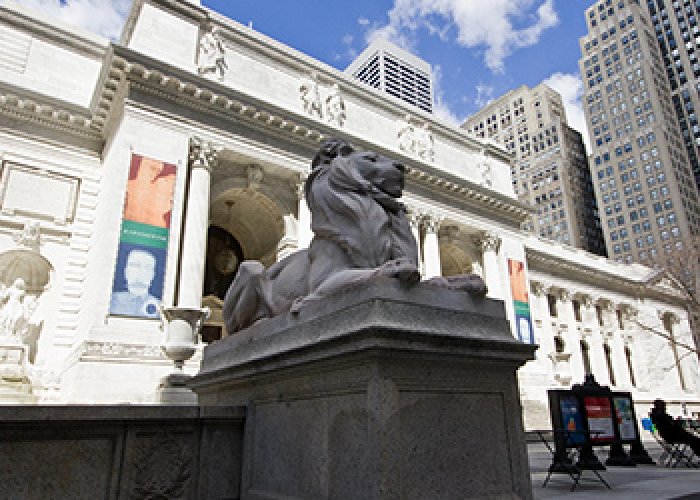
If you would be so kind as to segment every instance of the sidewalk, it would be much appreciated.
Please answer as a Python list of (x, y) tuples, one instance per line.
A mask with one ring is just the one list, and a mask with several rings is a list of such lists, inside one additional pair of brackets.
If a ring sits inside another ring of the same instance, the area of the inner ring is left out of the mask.
[[(653, 466), (649, 465), (633, 467), (610, 467), (600, 473), (613, 488), (609, 491), (595, 476), (591, 471), (584, 471), (580, 482), (575, 491), (571, 492), (572, 480), (565, 474), (553, 474), (546, 488), (542, 488), (552, 456), (541, 443), (530, 443), (528, 447), (533, 494), (534, 499), (609, 499), (655, 500), (666, 499), (688, 500), (693, 499), (700, 499), (700, 469), (677, 468), (672, 470), (659, 465)], [(644, 442), (645, 447), (655, 461), (662, 451), (655, 443)], [(598, 457), (603, 463), (607, 455), (599, 452)]]

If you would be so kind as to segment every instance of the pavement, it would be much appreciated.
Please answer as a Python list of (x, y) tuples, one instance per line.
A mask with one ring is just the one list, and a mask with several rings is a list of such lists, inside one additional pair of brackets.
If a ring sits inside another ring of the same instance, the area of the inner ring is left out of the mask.
[[(583, 471), (579, 485), (571, 492), (572, 480), (567, 474), (553, 474), (546, 487), (541, 487), (547, 475), (547, 469), (551, 461), (551, 453), (540, 443), (529, 443), (528, 447), (533, 495), (534, 500), (545, 499), (612, 499), (655, 500), (668, 499), (683, 500), (700, 499), (700, 468), (667, 468), (661, 465), (639, 465), (635, 467), (609, 467), (600, 473), (613, 489), (608, 490), (591, 471)], [(656, 461), (661, 453), (660, 447), (654, 442), (644, 442), (645, 447), (652, 458)], [(598, 453), (599, 458), (603, 463), (607, 457), (607, 452)]]

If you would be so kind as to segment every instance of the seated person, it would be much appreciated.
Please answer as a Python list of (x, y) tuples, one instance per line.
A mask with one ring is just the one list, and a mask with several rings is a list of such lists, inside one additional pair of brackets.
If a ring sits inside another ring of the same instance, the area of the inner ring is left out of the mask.
[(654, 403), (650, 416), (652, 422), (658, 431), (660, 436), (667, 442), (671, 444), (688, 444), (695, 454), (700, 457), (700, 437), (691, 434), (682, 427), (681, 422), (676, 420), (666, 413), (666, 402), (658, 398)]

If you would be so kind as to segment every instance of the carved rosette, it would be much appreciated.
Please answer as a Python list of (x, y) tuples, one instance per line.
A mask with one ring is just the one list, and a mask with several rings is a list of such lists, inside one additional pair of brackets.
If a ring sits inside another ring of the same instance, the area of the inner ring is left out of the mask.
[(205, 141), (200, 138), (195, 136), (190, 139), (189, 157), (189, 161), (192, 168), (203, 168), (211, 172), (214, 167), (216, 166), (221, 148), (215, 145), (211, 142)]

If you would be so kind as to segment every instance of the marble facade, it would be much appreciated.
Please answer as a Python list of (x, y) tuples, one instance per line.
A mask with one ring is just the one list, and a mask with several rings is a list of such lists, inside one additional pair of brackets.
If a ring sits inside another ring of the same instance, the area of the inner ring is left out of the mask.
[[(0, 360), (21, 359), (22, 381), (1, 379), (0, 402), (148, 403), (157, 401), (156, 386), (172, 365), (160, 350), (165, 338), (159, 321), (110, 315), (109, 310), (131, 154), (138, 154), (177, 166), (161, 296), (163, 306), (213, 308), (202, 337), (223, 335), (215, 287), (223, 286), (241, 258), (259, 260), (268, 265), (311, 241), (310, 218), (300, 186), (307, 176), (311, 158), (324, 138), (337, 136), (398, 159), (407, 166), (404, 198), (419, 247), (424, 278), (470, 271), (483, 275), (491, 298), (503, 300), (513, 326), (515, 317), (508, 272), (508, 259), (525, 263), (534, 340), (540, 345), (535, 358), (519, 370), (526, 427), (546, 426), (546, 390), (581, 382), (586, 371), (619, 390), (631, 390), (642, 410), (659, 396), (691, 413), (700, 411), (700, 378), (697, 358), (678, 345), (693, 343), (680, 292), (660, 274), (639, 265), (626, 266), (538, 238), (518, 229), (531, 212), (512, 192), (508, 151), (356, 81), (349, 76), (195, 3), (170, 0), (136, 0), (120, 41), (114, 43), (0, 3), (0, 185), (0, 265), (6, 253), (15, 252), (34, 277), (28, 293), (36, 303), (28, 322), (36, 327), (33, 353), (21, 357), (0, 341)], [(0, 271), (0, 281), (8, 291), (16, 274)], [(200, 355), (196, 353), (184, 370), (196, 373)], [(230, 246), (214, 246), (213, 227)], [(31, 227), (35, 239), (21, 239)]]

